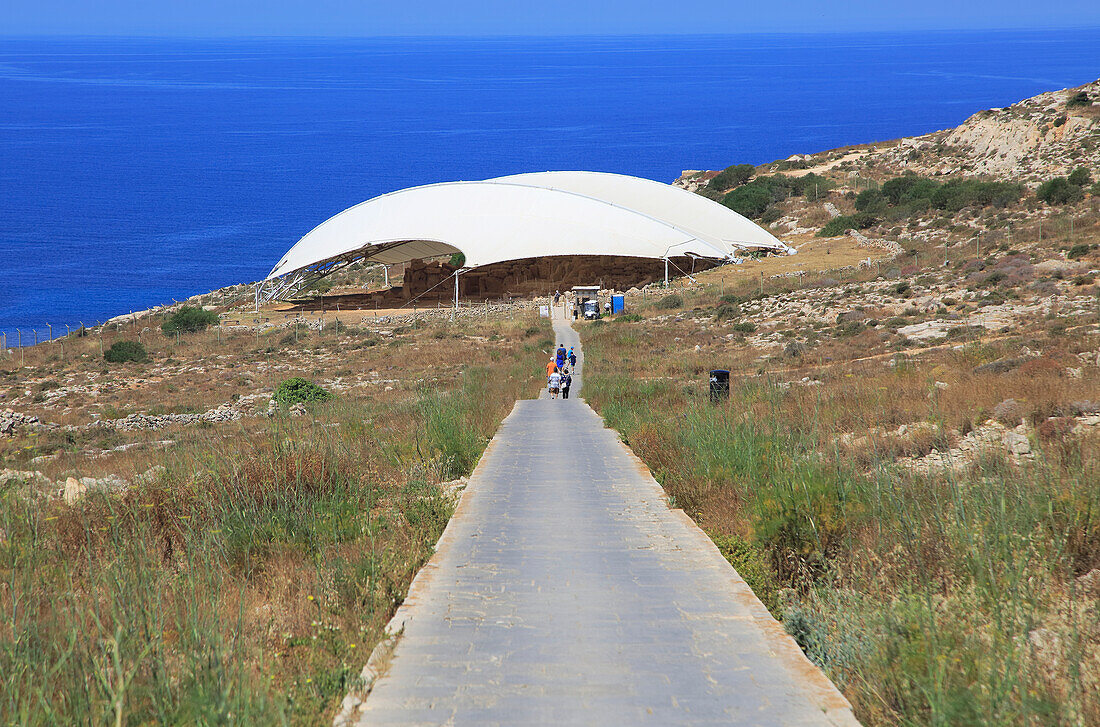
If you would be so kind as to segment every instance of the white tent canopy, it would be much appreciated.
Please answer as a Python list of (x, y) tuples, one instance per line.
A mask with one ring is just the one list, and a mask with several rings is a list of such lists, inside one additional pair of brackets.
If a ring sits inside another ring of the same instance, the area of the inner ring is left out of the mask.
[(349, 263), (361, 261), (389, 264), (462, 252), (469, 268), (505, 261), (556, 255), (608, 255), (662, 259), (686, 255), (718, 260), (734, 258), (738, 250), (754, 247), (790, 251), (785, 245), (750, 221), (716, 203), (682, 189), (647, 180), (622, 175), (584, 172), (547, 172), (506, 177), (479, 182), (452, 182), (415, 187), (382, 195), (345, 210), (314, 228), (284, 255), (257, 292), (257, 300), (276, 298)]
[(712, 200), (684, 189), (648, 179), (612, 173), (594, 172), (551, 171), (519, 174), (496, 178), (489, 181), (504, 181), (567, 191), (601, 199), (620, 206), (634, 209), (674, 225), (701, 238), (721, 241), (729, 253), (736, 254), (748, 248), (761, 248), (788, 252), (789, 248), (761, 227), (726, 207)]

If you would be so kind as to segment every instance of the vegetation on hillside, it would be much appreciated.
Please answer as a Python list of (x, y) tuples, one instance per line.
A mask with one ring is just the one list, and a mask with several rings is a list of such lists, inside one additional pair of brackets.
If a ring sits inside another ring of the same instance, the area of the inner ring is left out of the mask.
[(218, 324), (219, 318), (215, 312), (206, 310), (197, 306), (182, 306), (166, 318), (161, 326), (163, 332), (167, 335), (175, 333), (192, 333), (203, 330), (209, 326)]
[(114, 363), (134, 362), (141, 363), (149, 360), (148, 354), (143, 344), (139, 341), (127, 340), (121, 340), (114, 343), (103, 354), (104, 358), (107, 362)]
[[(1074, 368), (1100, 345), (1095, 326), (1097, 310), (1032, 318), (1018, 329), (995, 336), (961, 326), (944, 347), (908, 344), (896, 329), (947, 313), (912, 309), (901, 318), (890, 319), (860, 301), (885, 297), (904, 302), (937, 279), (907, 254), (885, 275), (872, 268), (848, 275), (846, 282), (780, 277), (762, 289), (753, 272), (732, 287), (707, 285), (681, 291), (689, 316), (671, 317), (651, 304), (645, 322), (628, 327), (583, 327), (586, 360), (585, 397), (646, 462), (674, 501), (699, 523), (808, 654), (841, 687), (866, 725), (924, 724), (971, 725), (1089, 724), (1100, 722), (1100, 439), (1100, 434), (1073, 433), (1074, 415), (1100, 404), (1100, 371)], [(959, 259), (943, 279), (977, 301), (1003, 301), (1049, 284), (1025, 256), (1000, 253), (975, 265)], [(1031, 455), (1016, 459), (999, 446), (945, 470), (905, 464), (934, 451), (946, 452), (996, 416), (1012, 426), (1028, 421)], [(794, 294), (840, 307), (835, 326), (811, 325), (764, 314)], [(717, 366), (732, 369), (731, 400), (714, 406), (707, 398), (706, 372)], [(749, 346), (743, 337), (761, 332), (785, 345)], [(941, 304), (966, 314), (970, 306), (949, 297)], [(1042, 353), (1020, 357), (1024, 344)]]
[[(451, 502), (439, 483), (468, 474), (514, 400), (536, 392), (546, 323), (524, 318), (395, 327), (384, 343), (375, 332), (343, 326), (338, 337), (331, 326), (298, 344), (279, 331), (196, 332), (176, 346), (175, 336), (151, 343), (157, 363), (134, 379), (114, 378), (119, 387), (89, 400), (68, 382), (101, 380), (88, 352), (98, 350), (100, 337), (126, 336), (112, 329), (64, 341), (64, 360), (56, 344), (28, 350), (27, 369), (0, 365), (0, 386), (33, 387), (66, 398), (71, 422), (93, 421), (89, 407), (115, 419), (121, 407), (146, 413), (192, 411), (273, 385), (267, 364), (323, 382), (349, 383), (337, 399), (313, 402), (305, 416), (248, 416), (232, 421), (131, 432), (82, 424), (73, 430), (28, 431), (0, 442), (3, 468), (44, 469), (48, 478), (91, 477), (92, 486), (72, 480), (59, 498), (56, 486), (32, 476), (0, 477), (0, 617), (0, 711), (11, 724), (316, 724), (330, 722), (416, 572), (429, 556), (451, 512)], [(39, 404), (44, 418), (54, 412), (47, 400)], [(296, 384), (279, 390), (302, 392), (313, 388)], [(386, 371), (385, 387), (370, 371)]]

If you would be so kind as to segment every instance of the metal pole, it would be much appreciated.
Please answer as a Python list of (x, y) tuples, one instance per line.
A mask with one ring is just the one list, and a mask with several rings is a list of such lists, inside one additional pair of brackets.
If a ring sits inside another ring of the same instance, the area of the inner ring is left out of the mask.
[(389, 287), (389, 282), (388, 265), (384, 265), (384, 283), (386, 287)]
[(452, 313), (451, 320), (454, 321), (458, 311), (459, 299), (459, 271), (456, 270), (454, 276), (455, 281), (454, 296), (454, 308)]
[(667, 255), (664, 259), (664, 285), (667, 289), (669, 282), (669, 273), (668, 269), (669, 261)]

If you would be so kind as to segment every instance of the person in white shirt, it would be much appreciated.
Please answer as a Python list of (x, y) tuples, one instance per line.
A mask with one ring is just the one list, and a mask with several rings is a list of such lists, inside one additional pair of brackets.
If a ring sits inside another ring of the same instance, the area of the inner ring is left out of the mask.
[(556, 369), (549, 377), (548, 384), (548, 389), (550, 394), (550, 398), (555, 399), (557, 398), (560, 389), (561, 375)]

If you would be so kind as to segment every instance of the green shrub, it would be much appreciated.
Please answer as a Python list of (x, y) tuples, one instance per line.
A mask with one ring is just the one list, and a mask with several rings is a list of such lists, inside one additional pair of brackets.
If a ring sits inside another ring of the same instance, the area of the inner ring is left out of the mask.
[(1092, 181), (1091, 175), (1088, 169), (1082, 166), (1073, 170), (1067, 178), (1070, 183), (1079, 186), (1083, 187), (1090, 184)]
[(465, 266), (466, 259), (464, 253), (460, 252), (451, 255), (449, 262), (450, 265), (455, 268), (460, 268)]
[(736, 536), (726, 536), (715, 533), (708, 533), (721, 553), (773, 615), (778, 618), (781, 614), (779, 599), (779, 583), (768, 562), (767, 556), (755, 546)]
[(754, 333), (758, 328), (752, 322), (740, 322), (732, 325), (732, 330), (742, 333)]
[(1094, 196), (1100, 196), (1100, 180), (1090, 187), (1089, 192)]
[(1035, 194), (1038, 199), (1051, 205), (1061, 205), (1080, 201), (1083, 197), (1083, 191), (1080, 186), (1073, 184), (1065, 177), (1056, 177), (1041, 184)]
[(1069, 108), (1091, 106), (1091, 100), (1086, 91), (1079, 91), (1067, 100), (1066, 107)]
[(887, 204), (887, 199), (880, 189), (869, 189), (861, 192), (857, 195), (855, 202), (855, 206), (858, 211), (873, 213), (880, 213), (886, 210)]
[(149, 356), (141, 341), (123, 340), (117, 341), (108, 349), (103, 354), (106, 361), (113, 363), (135, 362), (139, 363), (149, 361)]
[(724, 302), (719, 304), (715, 311), (715, 320), (726, 320), (740, 316), (741, 311), (738, 305), (735, 303)]
[(183, 306), (168, 317), (161, 326), (162, 330), (166, 335), (178, 332), (187, 333), (200, 331), (219, 322), (219, 318), (217, 314), (211, 311), (207, 311), (200, 307), (190, 306)]
[(1075, 245), (1068, 251), (1067, 256), (1068, 257), (1075, 260), (1083, 257), (1089, 253), (1090, 245), (1086, 243), (1080, 243)]
[(922, 201), (929, 205), (933, 193), (939, 186), (938, 182), (920, 177), (914, 174), (909, 174), (886, 181), (883, 185), (881, 191), (893, 206), (909, 202)]
[(708, 186), (717, 190), (722, 191), (739, 186), (750, 180), (755, 173), (755, 167), (750, 164), (739, 164), (728, 167), (719, 173), (708, 182)]
[(634, 313), (628, 313), (619, 315), (614, 318), (614, 322), (640, 322), (644, 320), (642, 316), (638, 314)]
[(818, 196), (835, 186), (834, 182), (818, 175), (810, 173), (801, 177), (789, 177), (781, 175), (760, 177), (738, 187), (723, 197), (720, 203), (747, 217), (758, 218), (773, 205), (790, 197), (801, 196)]
[(665, 296), (655, 303), (655, 307), (659, 309), (671, 309), (682, 308), (684, 304), (683, 298), (678, 294), (673, 293)]
[(867, 212), (858, 212), (851, 215), (843, 215), (832, 219), (816, 234), (820, 237), (832, 237), (841, 235), (849, 230), (856, 229), (866, 229), (872, 226), (877, 222), (877, 218), (873, 215)]
[(773, 205), (765, 209), (760, 219), (763, 224), (769, 224), (776, 221), (782, 217), (782, 212), (777, 206)]
[(779, 199), (775, 197), (773, 187), (761, 180), (769, 178), (761, 178), (749, 184), (742, 185), (723, 197), (722, 204), (746, 217), (754, 218), (758, 217), (770, 206)]
[(293, 377), (280, 383), (273, 396), (274, 401), (280, 406), (285, 408), (297, 403), (309, 403), (326, 401), (333, 398), (333, 394), (314, 383), (301, 377)]
[(987, 182), (970, 179), (948, 181), (934, 191), (931, 197), (931, 204), (935, 208), (954, 212), (969, 206), (989, 206), (1004, 207), (1020, 199), (1023, 193), (1023, 187), (1018, 184), (1002, 182)]

